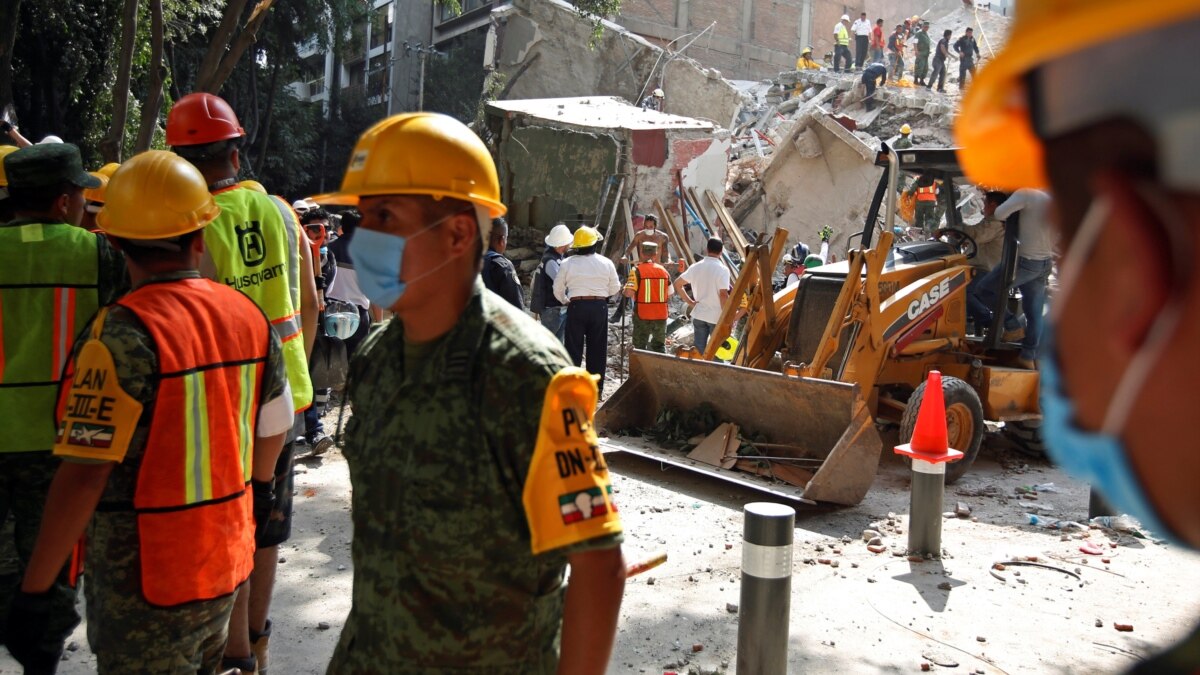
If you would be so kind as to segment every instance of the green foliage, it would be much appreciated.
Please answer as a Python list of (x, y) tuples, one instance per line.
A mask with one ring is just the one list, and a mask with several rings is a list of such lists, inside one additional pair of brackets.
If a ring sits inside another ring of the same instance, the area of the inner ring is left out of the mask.
[(621, 0), (572, 0), (572, 3), (580, 14), (586, 17), (591, 21), (593, 28), (592, 36), (589, 46), (594, 48), (603, 31), (603, 20), (607, 17), (614, 16), (620, 11)]
[(425, 109), (450, 115), (469, 124), (476, 116), (480, 94), (484, 84), (485, 74), (482, 67), (486, 38), (482, 31), (474, 31), (457, 38), (441, 48), (446, 56), (429, 56), (426, 67), (425, 98)]

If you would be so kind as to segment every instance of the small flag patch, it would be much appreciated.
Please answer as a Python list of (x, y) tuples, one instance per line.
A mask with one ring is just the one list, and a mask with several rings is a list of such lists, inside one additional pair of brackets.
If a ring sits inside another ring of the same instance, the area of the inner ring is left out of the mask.
[(75, 422), (70, 429), (69, 444), (96, 448), (110, 448), (115, 428), (111, 426), (88, 424)]
[(561, 513), (564, 524), (571, 524), (607, 514), (609, 510), (600, 487), (595, 487), (582, 491), (560, 495), (558, 499)]

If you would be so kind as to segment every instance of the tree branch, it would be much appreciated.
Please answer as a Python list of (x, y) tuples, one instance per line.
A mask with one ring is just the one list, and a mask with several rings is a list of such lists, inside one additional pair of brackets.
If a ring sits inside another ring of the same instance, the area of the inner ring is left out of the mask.
[(211, 91), (210, 83), (235, 32), (242, 13), (248, 0), (229, 0), (221, 22), (211, 38), (208, 49), (197, 71), (194, 84), (194, 92)]
[(164, 78), (163, 47), (164, 34), (162, 0), (149, 0), (151, 17), (151, 55), (148, 70), (148, 81), (138, 134), (134, 150), (135, 154), (149, 149), (157, 126), (162, 99), (162, 88)]
[(98, 143), (105, 162), (120, 162), (123, 148), (125, 125), (127, 119), (131, 69), (136, 37), (138, 6), (138, 0), (125, 0), (122, 21), (122, 36), (120, 57), (116, 81), (113, 90), (113, 108), (112, 123), (108, 134)]
[(214, 94), (218, 93), (249, 46), (255, 42), (257, 33), (267, 16), (267, 12), (273, 4), (275, 0), (260, 0), (253, 11), (244, 28), (240, 31), (230, 47), (229, 51), (220, 59), (220, 63), (210, 77), (201, 85), (199, 77), (197, 81), (197, 91), (205, 91)]

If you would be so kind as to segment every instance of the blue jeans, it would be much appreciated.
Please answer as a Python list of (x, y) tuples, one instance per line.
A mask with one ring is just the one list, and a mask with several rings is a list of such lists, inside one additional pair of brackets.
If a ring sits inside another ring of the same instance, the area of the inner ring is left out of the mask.
[(715, 327), (715, 324), (710, 323), (696, 319), (692, 319), (692, 323), (694, 331), (694, 346), (702, 353), (706, 350), (709, 339)]
[[(1026, 317), (1025, 335), (1022, 341), (1021, 358), (1031, 360), (1037, 359), (1046, 297), (1046, 286), (1053, 264), (1053, 259), (1035, 260), (1019, 257), (1013, 287), (1020, 290), (1022, 299), (1022, 310)], [(969, 311), (977, 326), (990, 326), (993, 316), (991, 309), (995, 305), (1003, 272), (1002, 263), (973, 282), (974, 290), (968, 292)], [(1015, 317), (1006, 312), (1005, 319), (1005, 328), (1011, 330), (1020, 327)]]
[(565, 328), (566, 306), (545, 308), (539, 315), (541, 324), (558, 338), (560, 342), (565, 342)]

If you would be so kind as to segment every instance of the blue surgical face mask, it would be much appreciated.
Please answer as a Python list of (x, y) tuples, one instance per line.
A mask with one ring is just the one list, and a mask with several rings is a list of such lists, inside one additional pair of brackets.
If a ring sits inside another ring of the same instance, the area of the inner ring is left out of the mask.
[(407, 282), (401, 279), (404, 251), (408, 241), (427, 232), (457, 213), (444, 217), (424, 227), (416, 233), (407, 237), (359, 227), (349, 245), (350, 254), (354, 262), (360, 287), (373, 304), (385, 309), (392, 307), (403, 295), (408, 284), (435, 272), (453, 259), (448, 259), (432, 269)]
[(1114, 508), (1138, 519), (1142, 525), (1159, 536), (1176, 539), (1148, 498), (1129, 459), (1121, 436), (1130, 413), (1164, 347), (1180, 322), (1182, 304), (1178, 298), (1171, 299), (1155, 320), (1141, 348), (1130, 361), (1115, 390), (1100, 431), (1081, 429), (1076, 421), (1074, 404), (1064, 391), (1055, 342), (1055, 327), (1091, 251), (1111, 211), (1111, 204), (1104, 199), (1093, 204), (1083, 221), (1073, 244), (1062, 261), (1059, 288), (1051, 320), (1046, 323), (1043, 336), (1046, 346), (1040, 366), (1041, 380), (1042, 432), (1051, 458), (1067, 473), (1089, 482), (1100, 491)]

